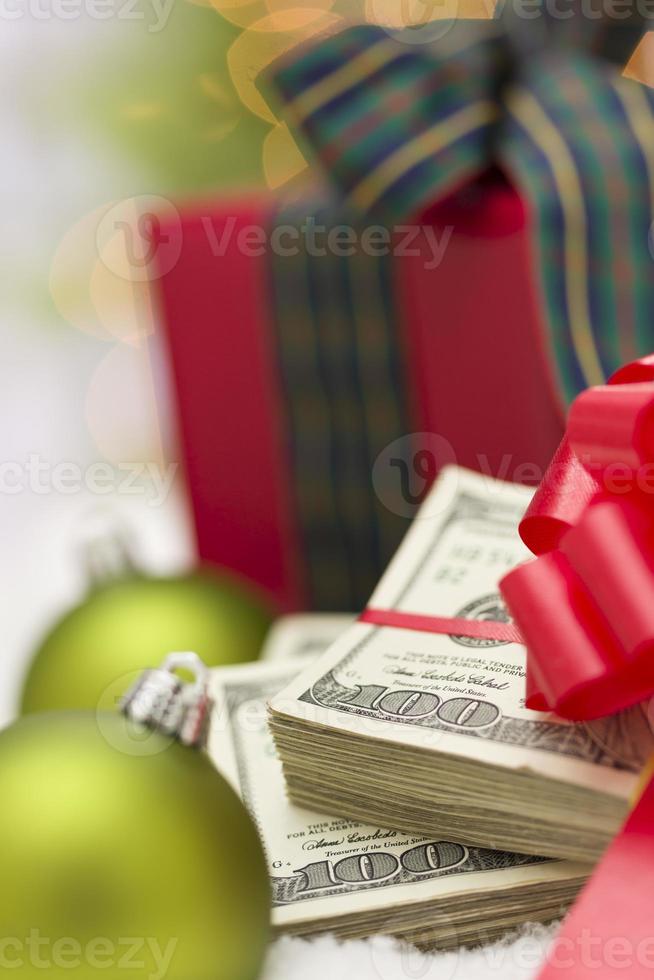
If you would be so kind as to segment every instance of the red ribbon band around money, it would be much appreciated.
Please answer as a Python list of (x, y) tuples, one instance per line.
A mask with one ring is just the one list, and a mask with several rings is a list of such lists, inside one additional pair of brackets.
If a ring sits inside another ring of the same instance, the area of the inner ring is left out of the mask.
[(523, 643), (518, 627), (510, 623), (491, 620), (474, 620), (458, 617), (446, 617), (409, 613), (391, 610), (368, 608), (359, 618), (360, 622), (386, 627), (404, 629), (443, 635), (458, 635), (483, 640)]

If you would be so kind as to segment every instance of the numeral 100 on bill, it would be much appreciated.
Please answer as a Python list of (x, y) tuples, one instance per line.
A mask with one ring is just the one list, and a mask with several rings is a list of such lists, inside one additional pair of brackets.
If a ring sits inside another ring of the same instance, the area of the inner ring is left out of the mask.
[(353, 692), (353, 696), (339, 699), (340, 704), (350, 707), (358, 707), (397, 719), (421, 719), (434, 717), (447, 724), (462, 728), (479, 728), (494, 724), (502, 714), (496, 704), (468, 697), (458, 697), (447, 700), (432, 692), (409, 690), (391, 690), (387, 687), (372, 684), (360, 686)]
[(359, 885), (388, 880), (402, 870), (412, 875), (421, 876), (452, 868), (464, 862), (468, 856), (466, 848), (458, 844), (440, 841), (420, 844), (403, 852), (399, 857), (391, 853), (380, 851), (344, 857), (336, 863), (326, 860), (309, 864), (302, 868), (296, 869), (294, 873), (302, 877), (298, 892), (303, 893), (331, 889), (339, 885)]

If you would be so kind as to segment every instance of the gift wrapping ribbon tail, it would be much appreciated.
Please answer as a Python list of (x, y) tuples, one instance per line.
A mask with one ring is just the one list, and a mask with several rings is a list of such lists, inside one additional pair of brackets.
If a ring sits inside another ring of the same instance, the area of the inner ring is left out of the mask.
[(332, 227), (413, 221), (423, 211), (499, 162), (528, 202), (535, 239), (535, 268), (545, 311), (546, 345), (566, 402), (587, 385), (601, 382), (620, 363), (654, 347), (654, 278), (647, 243), (654, 196), (654, 93), (623, 77), (606, 57), (625, 58), (643, 30), (642, 24), (591, 23), (584, 16), (558, 23), (543, 11), (549, 43), (533, 48), (533, 20), (528, 33), (507, 15), (496, 21), (444, 24), (438, 40), (426, 43), (367, 24), (291, 53), (273, 68), (274, 85), (290, 124), (332, 185), (321, 206), (282, 210), (271, 219), (276, 231), (290, 225), (299, 232), (297, 255), (272, 255), (271, 266), (276, 344), (290, 438), (288, 448), (312, 604), (324, 608), (360, 608), (401, 538), (405, 526), (375, 496), (369, 474), (381, 449), (411, 430), (411, 396), (406, 390), (400, 309), (393, 285), (392, 256), (316, 254), (307, 244), (307, 228), (317, 221)]
[(510, 572), (499, 585), (527, 646), (528, 707), (554, 710), (571, 720), (586, 720), (619, 711), (654, 694), (654, 427), (654, 357), (647, 357), (618, 371), (607, 385), (590, 388), (576, 399), (570, 412), (566, 436), (520, 526), (522, 537), (538, 558)]
[(654, 917), (652, 913), (652, 879), (651, 870), (654, 866), (654, 781), (650, 781), (623, 828), (608, 849), (553, 942), (538, 980), (615, 980), (627, 976), (632, 980), (650, 980), (654, 971)]
[(654, 185), (654, 93), (635, 82), (625, 79), (614, 68), (583, 53), (552, 49), (524, 67), (519, 78), (505, 93), (506, 115), (498, 156), (527, 202), (531, 213), (539, 287), (546, 313), (548, 346), (561, 389), (568, 404), (585, 386), (601, 384), (622, 362), (650, 352), (653, 342), (654, 279), (650, 250), (644, 246), (653, 217)]

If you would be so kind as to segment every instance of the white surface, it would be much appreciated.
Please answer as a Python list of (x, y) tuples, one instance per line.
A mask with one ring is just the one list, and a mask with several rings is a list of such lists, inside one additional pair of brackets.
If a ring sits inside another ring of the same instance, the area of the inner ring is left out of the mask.
[(319, 938), (309, 943), (298, 939), (282, 938), (271, 948), (263, 980), (347, 980), (529, 980), (536, 975), (555, 929), (533, 926), (526, 928), (517, 938), (480, 949), (428, 955), (398, 944), (391, 939), (380, 937), (364, 942), (337, 943), (332, 937)]

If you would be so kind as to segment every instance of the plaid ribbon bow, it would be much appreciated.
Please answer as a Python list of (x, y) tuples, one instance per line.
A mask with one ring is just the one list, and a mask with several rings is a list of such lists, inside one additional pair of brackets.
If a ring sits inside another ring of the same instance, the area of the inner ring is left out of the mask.
[(602, 383), (620, 365), (654, 348), (654, 263), (650, 250), (654, 200), (654, 92), (624, 77), (612, 62), (623, 65), (644, 29), (637, 20), (598, 23), (579, 16), (557, 22), (543, 12), (539, 22), (524, 22), (507, 10), (495, 21), (440, 24), (440, 39), (416, 44), (417, 34), (394, 34), (376, 26), (357, 26), (294, 55), (276, 69), (274, 80), (290, 124), (299, 132), (330, 178), (331, 195), (281, 208), (275, 224), (299, 227), (300, 254), (272, 256), (272, 285), (298, 511), (306, 549), (309, 592), (314, 605), (323, 608), (361, 608), (399, 540), (405, 525), (378, 501), (370, 476), (377, 454), (390, 442), (410, 431), (407, 398), (402, 386), (403, 358), (400, 318), (387, 256), (318, 254), (310, 245), (310, 226), (406, 221), (496, 164), (508, 175), (530, 207), (536, 277), (541, 289), (549, 349), (564, 399), (570, 401), (585, 387)]

